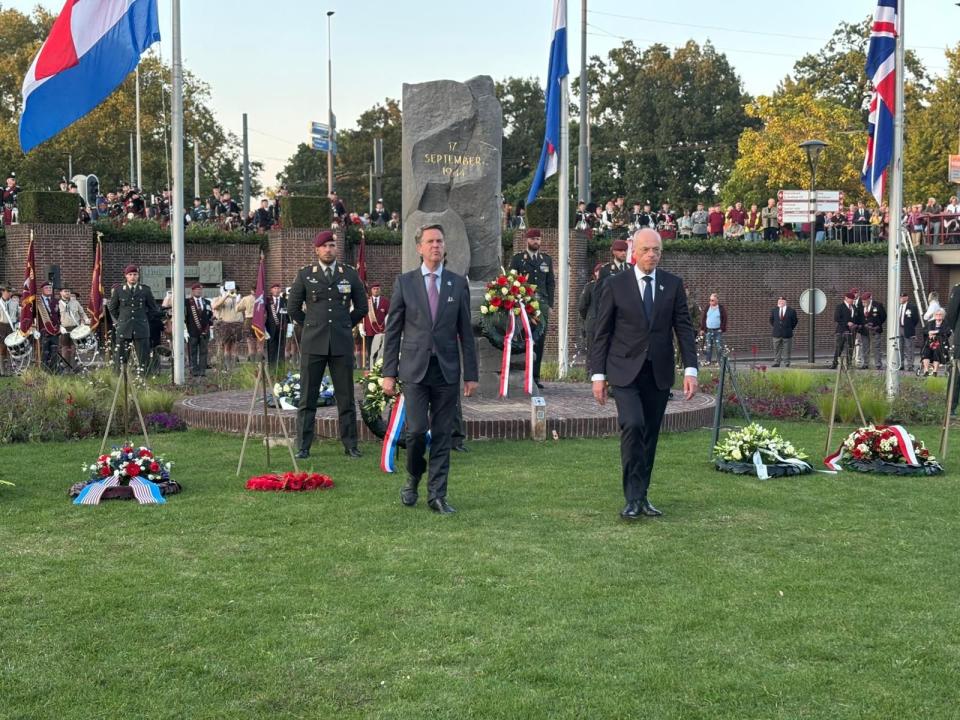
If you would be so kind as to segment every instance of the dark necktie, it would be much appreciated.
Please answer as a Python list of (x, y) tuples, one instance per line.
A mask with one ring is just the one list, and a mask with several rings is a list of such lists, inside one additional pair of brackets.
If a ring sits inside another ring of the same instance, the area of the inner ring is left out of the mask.
[(652, 284), (652, 276), (646, 275), (642, 278), (645, 284), (643, 292), (643, 303), (644, 309), (648, 323), (651, 322), (653, 315), (654, 302)]
[(428, 287), (428, 299), (432, 320), (435, 321), (436, 319), (439, 303), (439, 295), (436, 283), (437, 273), (430, 273), (428, 276), (429, 280)]
[(330, 284), (332, 281), (333, 276), (333, 272), (332, 267), (327, 267), (324, 271), (327, 283)]

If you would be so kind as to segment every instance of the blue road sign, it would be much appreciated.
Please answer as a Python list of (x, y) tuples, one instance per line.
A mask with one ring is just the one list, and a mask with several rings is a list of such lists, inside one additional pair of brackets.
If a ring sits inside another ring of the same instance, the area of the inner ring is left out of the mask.
[(321, 138), (314, 136), (312, 139), (312, 149), (325, 152), (330, 151), (335, 155), (337, 154), (337, 145), (335, 141), (331, 143), (328, 138)]
[(311, 134), (321, 136), (329, 135), (330, 128), (328, 124), (316, 122), (311, 122)]

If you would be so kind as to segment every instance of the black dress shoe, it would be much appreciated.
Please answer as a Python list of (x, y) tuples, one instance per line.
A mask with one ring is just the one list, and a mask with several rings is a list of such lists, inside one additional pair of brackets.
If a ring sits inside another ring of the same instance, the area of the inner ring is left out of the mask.
[(295, 458), (300, 459), (306, 459), (310, 457), (309, 451), (301, 449), (295, 454)]
[(419, 479), (409, 476), (406, 483), (400, 492), (400, 496), (402, 503), (406, 506), (413, 506), (417, 503), (418, 497), (417, 489), (419, 484)]
[(361, 458), (362, 455), (358, 448), (354, 447), (352, 448), (348, 448), (344, 451), (346, 455), (353, 459)]
[(639, 503), (639, 510), (641, 514), (650, 517), (662, 516), (664, 514), (653, 506), (647, 499)]
[(620, 517), (626, 520), (635, 520), (639, 519), (641, 514), (640, 508), (640, 504), (637, 500), (628, 502), (620, 513)]
[(428, 507), (435, 512), (442, 514), (451, 514), (456, 512), (456, 510), (446, 502), (445, 498), (436, 498), (428, 502)]
[(539, 379), (535, 379), (534, 382), (537, 388), (541, 390), (544, 389), (544, 385), (542, 383)]
[(470, 448), (464, 445), (465, 444), (461, 444), (452, 447), (451, 449), (455, 452), (459, 452), (466, 453), (470, 452)]

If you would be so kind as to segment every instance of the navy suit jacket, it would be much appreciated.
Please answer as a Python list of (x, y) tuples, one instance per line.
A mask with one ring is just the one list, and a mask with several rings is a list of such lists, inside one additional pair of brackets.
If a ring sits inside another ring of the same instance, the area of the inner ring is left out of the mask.
[(610, 276), (599, 284), (596, 319), (589, 365), (591, 373), (604, 373), (610, 385), (627, 386), (635, 380), (647, 359), (651, 361), (657, 387), (662, 390), (672, 387), (674, 380), (674, 355), (672, 338), (676, 336), (684, 367), (697, 367), (696, 345), (686, 295), (680, 278), (659, 268), (656, 272), (656, 284), (652, 322), (647, 321), (635, 272), (632, 268)]
[(440, 277), (440, 290), (436, 321), (432, 321), (426, 288), (420, 266), (399, 276), (395, 283), (385, 330), (383, 377), (397, 377), (403, 382), (421, 383), (427, 372), (431, 356), (435, 354), (447, 383), (458, 383), (461, 375), (461, 352), (463, 360), (463, 380), (478, 381), (478, 368), (471, 323), (469, 287), (465, 278), (444, 268)]

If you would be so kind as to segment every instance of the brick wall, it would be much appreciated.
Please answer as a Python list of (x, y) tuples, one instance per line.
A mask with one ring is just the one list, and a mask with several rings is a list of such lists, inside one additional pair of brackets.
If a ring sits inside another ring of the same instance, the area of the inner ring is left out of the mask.
[[(187, 243), (185, 247), (185, 266), (196, 265), (199, 261), (218, 260), (223, 263), (223, 279), (236, 281), (238, 290), (244, 295), (256, 282), (260, 251), (258, 246), (245, 244), (216, 244), (206, 245)], [(103, 283), (107, 292), (115, 284), (124, 282), (123, 269), (127, 264), (146, 265), (170, 265), (171, 246), (166, 243), (103, 242)], [(90, 269), (86, 269), (87, 283), (81, 294), (85, 297), (89, 282)], [(267, 284), (282, 280), (272, 278), (268, 273)], [(191, 283), (191, 279), (187, 278), (187, 288)]]
[(60, 265), (62, 284), (72, 288), (85, 300), (89, 292), (94, 255), (94, 249), (91, 230), (87, 226), (75, 225), (43, 224), (28, 225), (10, 225), (6, 229), (6, 248), (2, 275), (3, 281), (15, 289), (22, 287), (28, 249), (32, 230), (34, 238), (35, 270), (38, 283), (46, 278), (51, 265)]

